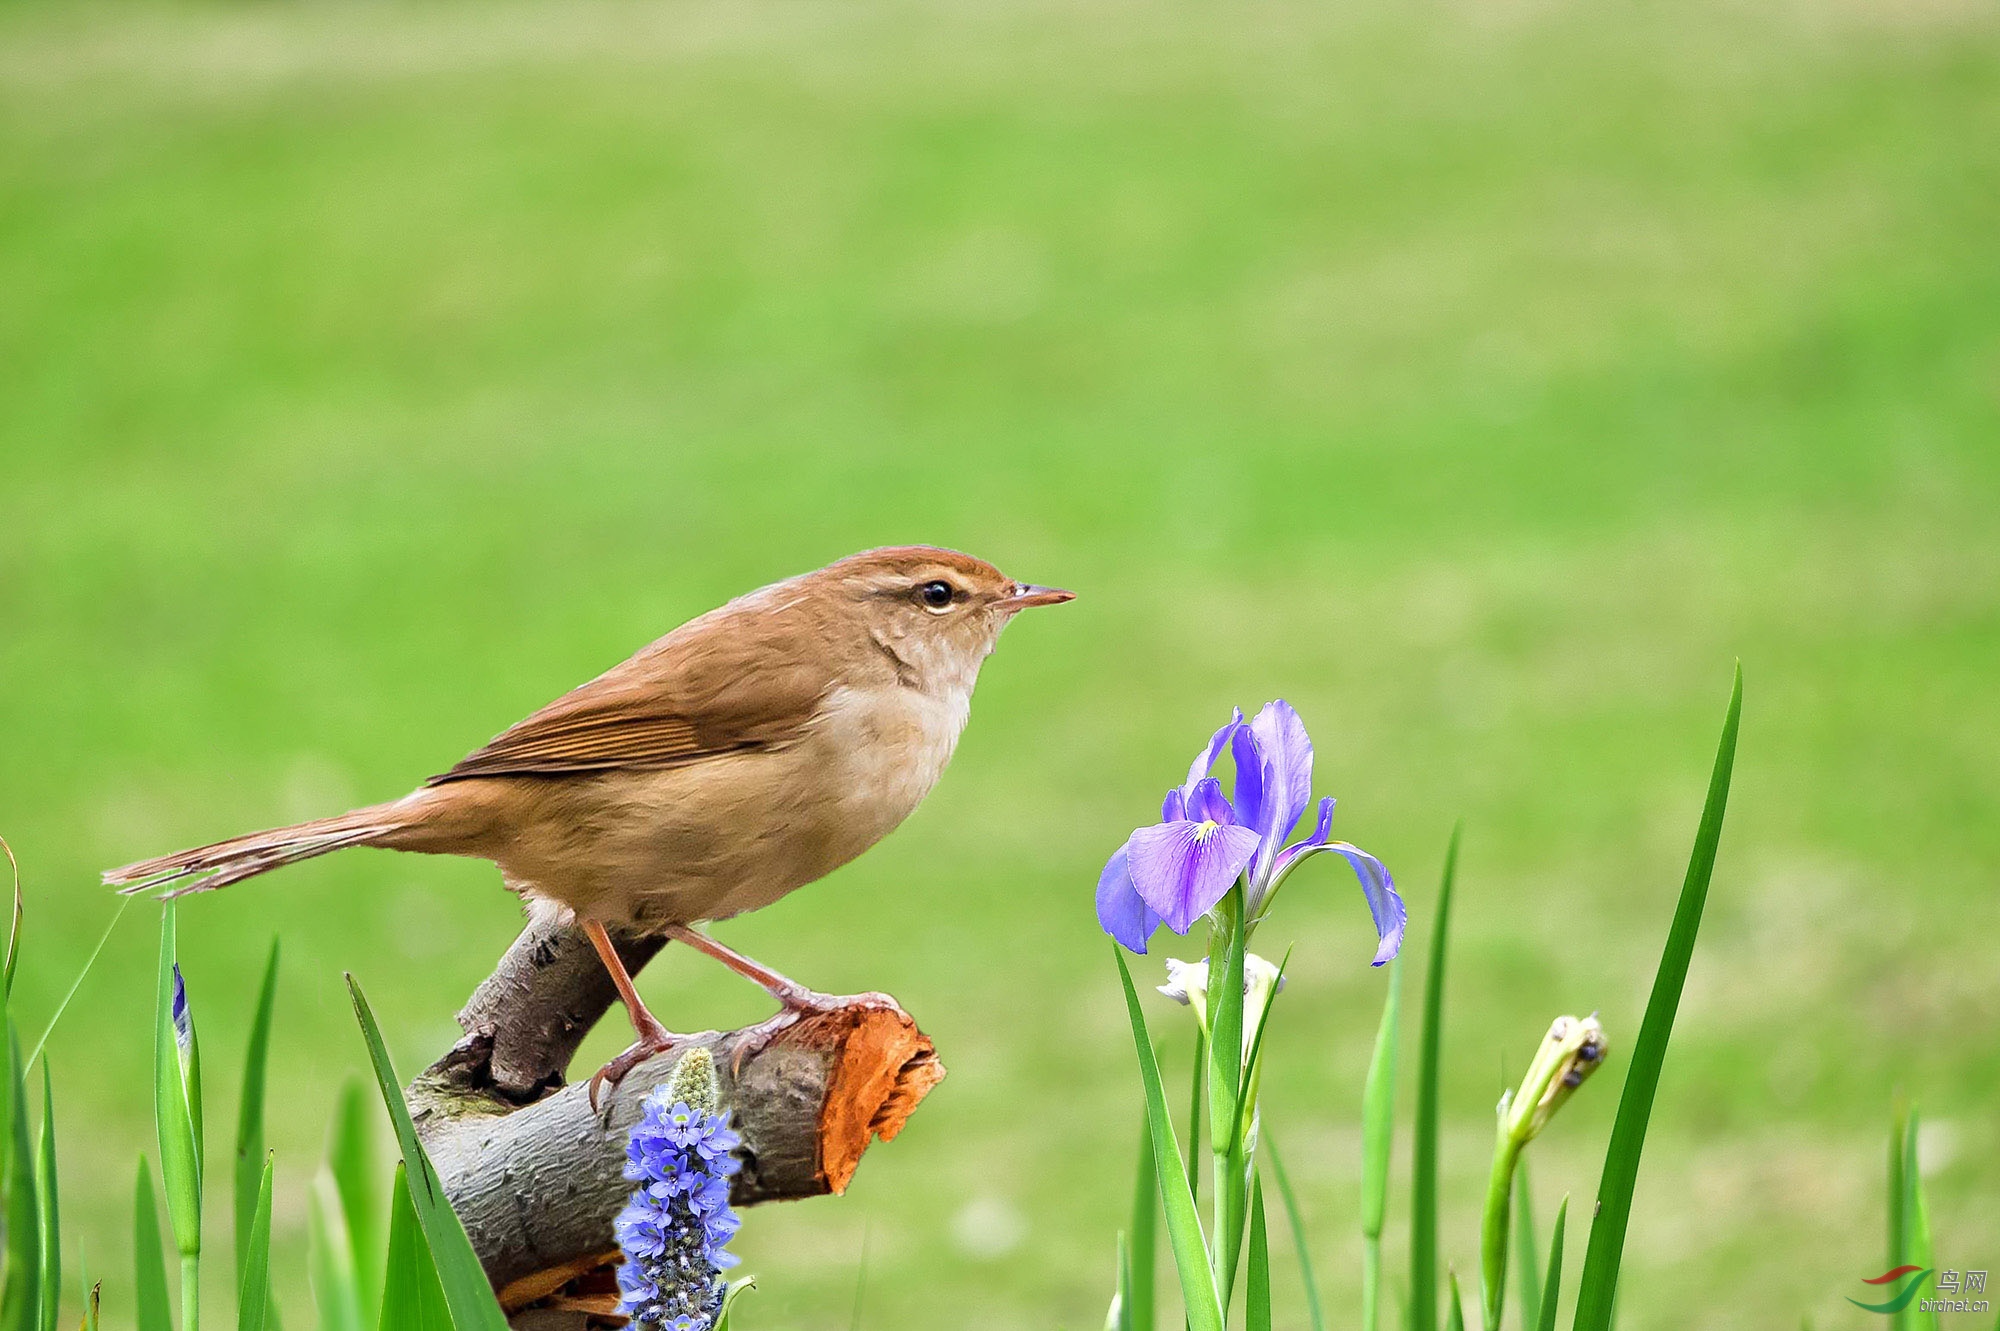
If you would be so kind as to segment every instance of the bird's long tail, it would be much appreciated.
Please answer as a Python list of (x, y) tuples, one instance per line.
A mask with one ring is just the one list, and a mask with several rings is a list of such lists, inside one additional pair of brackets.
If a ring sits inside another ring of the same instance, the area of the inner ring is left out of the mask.
[(352, 846), (379, 843), (405, 827), (409, 815), (393, 805), (375, 805), (332, 817), (246, 835), (105, 871), (103, 881), (128, 895), (181, 883), (162, 897), (166, 898), (217, 889), (270, 870)]

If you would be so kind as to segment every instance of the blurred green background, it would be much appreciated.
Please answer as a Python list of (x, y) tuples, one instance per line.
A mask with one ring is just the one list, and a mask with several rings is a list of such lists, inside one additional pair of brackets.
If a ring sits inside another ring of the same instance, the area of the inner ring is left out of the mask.
[[(1419, 958), (1448, 827), (1467, 825), (1447, 1032), (1445, 1256), (1469, 1270), (1495, 1094), (1556, 1012), (1597, 1010), (1629, 1051), (1693, 829), (1735, 658), (1748, 680), (1737, 795), (1641, 1182), (1622, 1303), (1627, 1329), (1873, 1325), (1842, 1300), (1881, 1267), (1883, 1139), (1894, 1087), (1922, 1105), (1939, 1260), (2000, 1268), (2000, 896), (2000, 17), (1974, 0), (984, 4), (890, 0), (505, 3), (8, 7), (0, 28), (0, 823), (22, 857), (30, 917), (16, 1012), (38, 1031), (115, 909), (95, 873), (141, 855), (399, 794), (530, 709), (724, 597), (872, 544), (937, 541), (1081, 594), (1006, 635), (948, 779), (904, 829), (850, 868), (719, 935), (824, 989), (894, 991), (932, 1031), (952, 1073), (898, 1141), (871, 1153), (848, 1197), (752, 1212), (738, 1246), (762, 1285), (744, 1312), (753, 1328), (842, 1328), (865, 1328), (1099, 1326), (1137, 1131), (1136, 1079), (1111, 963), (1089, 909), (1096, 870), (1230, 707), (1287, 695), (1310, 723), (1341, 833), (1382, 855), (1408, 892)], [(274, 1071), (281, 1296), (304, 1323), (304, 1198), (339, 1082), (363, 1063), (340, 972), (366, 983), (407, 1072), (450, 1043), (453, 1012), (519, 925), (489, 865), (356, 852), (194, 901), (181, 929), (209, 1065), (215, 1169), (221, 1172), (254, 976), (274, 932), (286, 947)], [(1323, 860), (1295, 880), (1260, 945), (1297, 941), (1265, 1095), (1309, 1211), (1331, 1308), (1356, 1307), (1357, 1096), (1384, 982), (1352, 879)], [(150, 1139), (147, 1076), (154, 910), (128, 912), (53, 1043), (68, 1226), (128, 1316), (131, 1169)], [(1543, 1221), (1563, 1190), (1587, 1205), (1622, 1070), (1615, 1061), (1534, 1150)], [(642, 986), (670, 1022), (751, 1021), (763, 998), (699, 959), (669, 954)]]

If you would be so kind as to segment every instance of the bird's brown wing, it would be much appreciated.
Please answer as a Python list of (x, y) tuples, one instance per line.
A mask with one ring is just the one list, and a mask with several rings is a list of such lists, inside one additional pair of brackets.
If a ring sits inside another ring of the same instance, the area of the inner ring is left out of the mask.
[(818, 710), (825, 691), (825, 672), (809, 664), (821, 655), (792, 640), (797, 631), (766, 621), (758, 633), (731, 633), (726, 625), (696, 621), (522, 720), (426, 784), (433, 785), (472, 778), (502, 776), (558, 776), (591, 771), (674, 768), (725, 753), (784, 744), (798, 738)]

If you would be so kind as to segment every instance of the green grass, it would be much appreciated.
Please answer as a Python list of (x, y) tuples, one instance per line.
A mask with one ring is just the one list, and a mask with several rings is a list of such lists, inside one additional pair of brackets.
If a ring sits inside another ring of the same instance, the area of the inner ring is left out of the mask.
[[(1621, 1277), (1623, 1331), (1705, 1326), (1831, 1325), (1880, 1258), (1880, 1125), (1895, 1083), (1924, 1104), (1926, 1199), (1939, 1262), (1975, 1268), (2000, 1249), (2000, 1072), (1982, 1032), (2000, 999), (2000, 691), (2000, 19), (1962, 0), (1639, 4), (937, 6), (689, 3), (11, 8), (0, 19), (0, 826), (23, 861), (32, 945), (10, 1006), (39, 1032), (115, 909), (95, 871), (187, 843), (399, 793), (536, 705), (724, 596), (871, 543), (934, 539), (1082, 595), (1009, 631), (948, 779), (904, 831), (827, 882), (720, 934), (820, 988), (894, 991), (935, 1035), (952, 1076), (841, 1200), (752, 1212), (738, 1246), (762, 1280), (746, 1326), (821, 1327), (849, 1304), (867, 1233), (870, 1331), (934, 1325), (938, 1306), (978, 1309), (988, 1328), (1098, 1325), (1129, 1192), (1131, 1071), (1120, 991), (1088, 912), (1096, 871), (1231, 705), (1290, 696), (1319, 739), (1319, 788), (1342, 796), (1337, 831), (1383, 856), (1427, 922), (1447, 829), (1465, 817), (1442, 1089), (1442, 1262), (1469, 1271), (1501, 1064), (1561, 1011), (1603, 1010), (1614, 1062), (1535, 1148), (1538, 1210), (1593, 1187), (1713, 753), (1715, 703), (1739, 655), (1755, 687), (1714, 888), (1652, 1117)], [(215, 1086), (234, 1087), (271, 934), (285, 942), (269, 1065), (276, 1303), (301, 1323), (309, 1189), (341, 1081), (367, 1066), (339, 974), (357, 973), (405, 1072), (433, 1058), (518, 917), (485, 865), (345, 854), (185, 905), (178, 930)], [(1297, 936), (1262, 1093), (1309, 1227), (1332, 1324), (1358, 1308), (1359, 1111), (1383, 980), (1352, 879), (1322, 863), (1289, 888), (1272, 955)], [(130, 1326), (131, 1158), (148, 1146), (153, 912), (131, 910), (44, 1053), (62, 1092), (62, 1221), (107, 1286), (107, 1325)], [(661, 1013), (697, 1027), (761, 1016), (761, 995), (671, 950), (643, 983)], [(1187, 1084), (1180, 1010), (1155, 1005), (1168, 1087)], [(1304, 1316), (1288, 1243), (1271, 1255), (1279, 1327)], [(1407, 1177), (1397, 1174), (1385, 1269), (1406, 1271)], [(226, 1326), (231, 1280), (210, 1280), (209, 1321)]]

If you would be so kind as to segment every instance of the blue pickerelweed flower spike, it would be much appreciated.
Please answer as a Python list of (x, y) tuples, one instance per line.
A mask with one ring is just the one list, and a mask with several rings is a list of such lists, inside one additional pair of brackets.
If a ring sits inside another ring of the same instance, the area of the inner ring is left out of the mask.
[[(1111, 858), (1100, 877), (1095, 899), (1102, 928), (1126, 948), (1142, 954), (1160, 923), (1183, 935), (1221, 900), (1240, 876), (1245, 886), (1247, 915), (1253, 927), (1284, 880), (1303, 859), (1325, 850), (1345, 857), (1359, 878), (1380, 942), (1373, 964), (1383, 964), (1399, 952), (1404, 926), (1405, 907), (1386, 868), (1373, 856), (1348, 843), (1329, 840), (1333, 799), (1321, 800), (1313, 833), (1288, 847), (1285, 843), (1311, 804), (1313, 748), (1302, 721), (1289, 703), (1276, 699), (1246, 723), (1238, 709), (1195, 758), (1185, 783), (1166, 794), (1160, 823), (1137, 830)], [(1211, 772), (1226, 748), (1235, 771), (1234, 798), (1226, 797)]]
[(646, 1331), (710, 1331), (727, 1292), (721, 1273), (738, 1262), (725, 1248), (741, 1224), (729, 1205), (729, 1179), (741, 1167), (733, 1154), (742, 1139), (728, 1128), (728, 1112), (719, 1110), (713, 1062), (707, 1050), (697, 1048), (682, 1056), (668, 1080), (647, 1096), (628, 1142), (626, 1176), (639, 1185), (615, 1222), (614, 1231), (626, 1259), (620, 1269), (621, 1311)]

